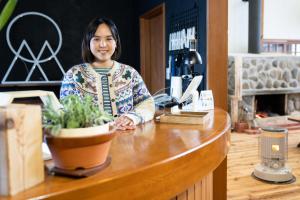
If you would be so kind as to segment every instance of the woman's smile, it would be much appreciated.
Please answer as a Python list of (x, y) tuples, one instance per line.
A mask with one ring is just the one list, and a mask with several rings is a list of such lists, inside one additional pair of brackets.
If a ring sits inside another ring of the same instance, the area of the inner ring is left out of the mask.
[(110, 29), (107, 25), (103, 23), (104, 24), (99, 25), (95, 33), (93, 38), (90, 41), (90, 49), (95, 58), (95, 62), (99, 64), (104, 64), (109, 63), (111, 62), (111, 58), (115, 51), (116, 47), (116, 42), (112, 36), (111, 30)]

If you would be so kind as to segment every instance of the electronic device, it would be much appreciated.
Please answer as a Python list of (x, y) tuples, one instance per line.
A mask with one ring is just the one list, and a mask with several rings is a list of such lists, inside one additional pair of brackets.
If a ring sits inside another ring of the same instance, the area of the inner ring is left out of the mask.
[(201, 75), (197, 76), (195, 76), (192, 80), (191, 82), (184, 93), (180, 99), (178, 103), (182, 103), (186, 101), (192, 95), (194, 91), (197, 91), (197, 89), (199, 86), (202, 80), (203, 76)]
[(165, 94), (160, 94), (156, 95), (152, 98), (154, 98), (155, 105), (159, 107), (165, 108), (166, 107), (171, 107), (175, 105), (178, 105), (178, 102), (176, 98), (172, 97), (167, 94), (163, 93)]
[(164, 93), (163, 94), (159, 94), (154, 96), (153, 98), (154, 98), (155, 103), (159, 104), (166, 101), (170, 101), (171, 99), (171, 98), (168, 94)]
[[(195, 91), (198, 99), (199, 94), (197, 90), (202, 80), (203, 76), (195, 76), (192, 80), (191, 82), (182, 96), (178, 102), (178, 98), (172, 97), (166, 94), (159, 94), (154, 96), (155, 105), (159, 106), (160, 107), (170, 107), (184, 103), (190, 102), (190, 101), (189, 100), (192, 95), (193, 98), (193, 94), (195, 97)], [(181, 85), (176, 86), (181, 88)], [(192, 102), (190, 103), (193, 103), (193, 100)], [(194, 97), (193, 99), (195, 99)]]

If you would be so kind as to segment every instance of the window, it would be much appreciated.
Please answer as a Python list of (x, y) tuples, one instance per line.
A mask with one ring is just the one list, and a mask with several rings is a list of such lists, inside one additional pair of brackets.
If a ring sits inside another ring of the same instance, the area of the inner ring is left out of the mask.
[(262, 51), (265, 52), (270, 52), (285, 53), (293, 55), (296, 55), (300, 56), (300, 40), (294, 40), (272, 39), (263, 39), (262, 41), (263, 47)]

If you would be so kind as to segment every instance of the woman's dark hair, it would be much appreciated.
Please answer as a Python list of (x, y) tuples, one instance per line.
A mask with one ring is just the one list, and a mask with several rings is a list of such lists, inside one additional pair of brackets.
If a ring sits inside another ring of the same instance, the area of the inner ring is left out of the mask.
[(121, 44), (120, 39), (117, 28), (113, 21), (109, 19), (105, 18), (94, 18), (89, 24), (84, 34), (83, 40), (82, 43), (82, 58), (84, 62), (90, 63), (94, 62), (95, 58), (90, 49), (90, 40), (93, 38), (98, 26), (104, 23), (105, 24), (109, 27), (112, 34), (112, 36), (116, 42), (116, 48), (114, 54), (112, 55), (112, 59), (115, 60), (116, 60), (120, 57), (121, 53)]

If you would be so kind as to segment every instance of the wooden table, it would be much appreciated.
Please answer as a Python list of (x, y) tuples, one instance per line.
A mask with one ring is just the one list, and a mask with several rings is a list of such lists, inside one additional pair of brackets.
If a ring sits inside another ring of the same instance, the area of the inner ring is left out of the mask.
[(86, 178), (78, 179), (74, 179), (49, 175), (43, 183), (11, 197), (5, 197), (1, 196), (0, 200), (9, 199), (26, 199), (30, 198), (47, 199), (105, 199), (171, 199), (177, 195), (179, 199), (203, 199), (208, 200), (214, 198), (219, 200), (226, 199), (226, 163), (230, 142), (230, 119), (228, 115), (224, 110), (216, 109), (211, 114), (211, 121), (204, 125), (194, 125), (164, 124), (152, 121), (138, 127), (133, 131), (124, 131), (119, 133), (113, 140), (110, 153), (112, 160), (110, 166), (93, 176)]

